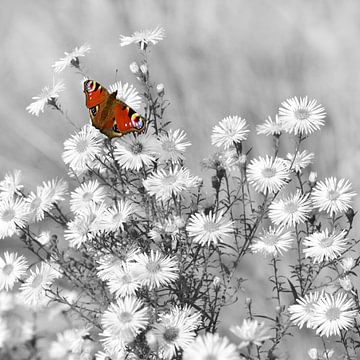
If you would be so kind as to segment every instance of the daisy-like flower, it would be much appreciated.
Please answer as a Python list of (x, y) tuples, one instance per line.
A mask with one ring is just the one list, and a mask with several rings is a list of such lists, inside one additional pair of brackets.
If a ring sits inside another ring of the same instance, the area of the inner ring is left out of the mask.
[(159, 161), (161, 162), (172, 161), (173, 163), (177, 163), (184, 160), (184, 153), (187, 147), (191, 145), (191, 143), (187, 141), (187, 137), (185, 132), (183, 130), (177, 129), (174, 132), (171, 128), (167, 133), (159, 135), (160, 147), (160, 154)]
[(269, 227), (269, 230), (264, 230), (262, 234), (259, 239), (255, 240), (251, 246), (251, 250), (256, 253), (259, 252), (266, 256), (268, 255), (273, 256), (281, 255), (285, 252), (289, 250), (294, 239), (292, 233), (289, 231), (285, 232), (284, 229), (280, 227), (276, 228)]
[(282, 103), (279, 109), (279, 118), (283, 125), (284, 130), (295, 135), (308, 135), (319, 129), (325, 122), (325, 109), (314, 99), (309, 101), (307, 96), (299, 99), (296, 97), (288, 99)]
[(57, 82), (58, 83), (54, 83), (52, 87), (47, 86), (42, 89), (40, 94), (37, 96), (31, 98), (35, 101), (30, 104), (26, 109), (30, 114), (37, 116), (39, 116), (40, 112), (44, 112), (45, 105), (50, 104), (56, 100), (59, 96), (59, 93), (65, 90), (65, 86), (62, 80)]
[(216, 124), (213, 128), (211, 137), (212, 145), (219, 147), (224, 147), (225, 150), (234, 145), (234, 143), (238, 143), (243, 141), (247, 138), (249, 130), (247, 130), (247, 125), (246, 120), (240, 117), (236, 116), (228, 116), (221, 120), (217, 126)]
[(303, 196), (299, 190), (293, 195), (291, 195), (286, 198), (277, 200), (272, 202), (269, 207), (269, 216), (272, 222), (277, 225), (281, 225), (285, 227), (293, 226), (297, 224), (302, 223), (309, 217), (309, 214), (312, 209), (311, 201), (309, 199), (307, 195)]
[(336, 177), (331, 177), (326, 179), (323, 181), (318, 181), (312, 192), (311, 197), (314, 207), (319, 208), (320, 211), (324, 211), (331, 215), (341, 213), (347, 211), (350, 207), (352, 199), (357, 193), (351, 191), (351, 183), (345, 179), (341, 179), (338, 181)]
[(20, 182), (21, 182), (22, 175), (20, 170), (14, 170), (11, 172), (7, 172), (4, 177), (4, 178), (0, 183), (0, 200), (4, 200), (10, 198), (12, 198), (14, 195), (19, 193), (19, 192), (23, 187)]
[(141, 50), (145, 50), (149, 44), (150, 43), (154, 45), (158, 43), (160, 41), (164, 39), (165, 35), (165, 31), (163, 28), (158, 26), (153, 30), (143, 30), (134, 32), (131, 36), (128, 36), (120, 35), (120, 45), (122, 46), (126, 46), (132, 44), (137, 44), (140, 46)]
[(191, 309), (186, 306), (182, 308), (177, 306), (174, 306), (169, 313), (160, 314), (160, 321), (154, 325), (152, 332), (158, 348), (159, 353), (166, 359), (172, 359), (176, 352), (176, 350), (185, 349), (192, 342), (195, 337), (195, 331), (200, 324), (200, 313), (192, 313)]
[(258, 346), (262, 346), (263, 342), (271, 338), (271, 335), (268, 334), (269, 329), (264, 323), (260, 323), (256, 320), (244, 319), (241, 326), (238, 325), (230, 327), (230, 331), (236, 336), (240, 339), (240, 344), (239, 342), (238, 348), (242, 348), (247, 346), (251, 344), (254, 344)]
[(352, 325), (355, 317), (358, 312), (355, 310), (355, 303), (352, 299), (347, 297), (346, 293), (339, 292), (335, 296), (331, 294), (326, 294), (320, 298), (314, 306), (314, 312), (311, 321), (314, 329), (316, 327), (316, 333), (320, 336), (324, 335), (328, 337), (334, 335), (340, 335), (340, 330), (348, 330)]
[(122, 351), (114, 353), (106, 352), (102, 351), (98, 351), (95, 355), (95, 360), (135, 360), (130, 357), (125, 350)]
[(120, 166), (127, 170), (140, 170), (143, 166), (147, 166), (151, 165), (153, 161), (155, 161), (158, 150), (158, 141), (151, 135), (148, 133), (146, 134), (139, 134), (136, 138), (130, 137), (121, 138), (114, 141), (115, 148), (114, 155), (115, 160), (119, 163)]
[(201, 335), (197, 336), (195, 340), (185, 349), (183, 356), (183, 360), (191, 360), (195, 359), (200, 360), (239, 360), (241, 359), (239, 355), (235, 345), (231, 344), (226, 337), (221, 337), (217, 334), (207, 333), (205, 335)]
[(110, 93), (114, 93), (116, 91), (117, 93), (116, 98), (124, 102), (130, 107), (136, 111), (140, 109), (141, 105), (141, 97), (140, 97), (138, 92), (134, 86), (127, 83), (122, 84), (121, 81), (119, 81), (109, 86)]
[(0, 257), (0, 291), (4, 289), (7, 291), (12, 289), (17, 281), (26, 274), (27, 269), (28, 265), (26, 259), (22, 256), (18, 256), (17, 253), (13, 253), (5, 252), (4, 254), (4, 258)]
[(42, 261), (41, 265), (36, 266), (34, 270), (30, 270), (30, 275), (20, 287), (20, 295), (27, 306), (31, 307), (35, 307), (35, 308), (43, 306), (47, 303), (46, 290), (50, 288), (54, 280), (60, 277), (61, 275), (58, 271), (53, 268), (48, 264)]
[(268, 118), (264, 123), (257, 126), (256, 129), (258, 135), (262, 134), (268, 136), (272, 136), (277, 135), (275, 136), (280, 136), (283, 131), (284, 131), (282, 122), (280, 120), (278, 116), (278, 115), (275, 116), (275, 120), (274, 122), (270, 116), (268, 116)]
[(29, 216), (29, 221), (34, 222), (40, 221), (44, 219), (45, 213), (50, 211), (53, 206), (53, 198), (49, 188), (41, 186), (37, 186), (36, 193), (32, 192), (29, 195), (25, 200), (28, 208)]
[(78, 187), (71, 193), (70, 206), (71, 209), (74, 214), (80, 214), (87, 210), (87, 209), (91, 203), (98, 204), (104, 202), (107, 198), (107, 192), (105, 188), (99, 184), (98, 180), (91, 180), (82, 184)]
[(136, 207), (130, 201), (126, 200), (120, 200), (115, 204), (106, 210), (103, 217), (101, 227), (104, 231), (108, 232), (112, 232), (117, 231), (120, 227), (123, 232), (124, 228), (124, 225), (128, 220), (130, 216), (136, 212)]
[(99, 204), (91, 203), (79, 214), (75, 218), (67, 224), (67, 228), (64, 235), (65, 240), (69, 241), (70, 247), (74, 247), (79, 248), (83, 243), (92, 238), (102, 229), (101, 225), (103, 221), (103, 216), (107, 207), (103, 203)]
[(253, 185), (256, 191), (265, 193), (268, 192), (274, 193), (278, 191), (286, 184), (289, 179), (289, 172), (287, 167), (285, 161), (281, 158), (276, 157), (275, 159), (267, 155), (265, 158), (259, 157), (259, 159), (253, 159), (250, 163), (247, 168), (247, 173), (249, 182)]
[(60, 179), (56, 178), (46, 182), (44, 181), (42, 185), (44, 189), (44, 190), (48, 195), (51, 200), (52, 203), (57, 203), (55, 202), (63, 201), (65, 198), (66, 193), (67, 195), (68, 184), (65, 180), (60, 178)]
[(14, 198), (9, 198), (4, 200), (0, 201), (0, 239), (14, 235), (18, 227), (22, 228), (26, 225), (28, 218), (28, 212), (26, 203), (20, 198), (12, 199)]
[(326, 229), (320, 232), (316, 232), (306, 237), (302, 244), (306, 247), (303, 250), (306, 256), (313, 258), (314, 262), (330, 261), (338, 257), (346, 248), (347, 243), (346, 234), (345, 230), (337, 234), (334, 232), (330, 235), (328, 229)]
[(73, 135), (67, 140), (64, 143), (64, 151), (62, 155), (62, 158), (65, 164), (69, 165), (69, 166), (75, 173), (79, 175), (88, 170), (88, 167), (98, 154), (101, 153), (102, 147), (103, 138), (100, 132), (96, 128), (89, 124), (86, 124), (80, 131)]
[(314, 153), (310, 153), (305, 150), (300, 153), (297, 153), (295, 159), (293, 154), (288, 153), (287, 156), (287, 160), (289, 167), (290, 170), (296, 170), (294, 171), (300, 173), (302, 169), (306, 168), (309, 164), (311, 164), (314, 157)]
[(173, 257), (168, 256), (164, 256), (158, 251), (154, 251), (152, 249), (149, 255), (145, 254), (136, 254), (133, 259), (134, 263), (130, 266), (132, 270), (136, 275), (137, 280), (143, 285), (147, 286), (150, 290), (154, 288), (158, 288), (162, 286), (166, 286), (177, 279), (179, 270), (178, 265), (178, 261)]
[(167, 201), (167, 200), (171, 199), (173, 195), (178, 196), (185, 190), (190, 188), (195, 187), (200, 183), (200, 179), (196, 176), (191, 176), (189, 170), (184, 168), (180, 168), (176, 165), (175, 168), (168, 171), (161, 169), (149, 176), (147, 179), (143, 180), (143, 185), (150, 195), (155, 195), (157, 200)]
[(287, 308), (290, 314), (290, 320), (301, 329), (306, 323), (308, 328), (313, 328), (312, 322), (315, 311), (315, 306), (323, 295), (322, 293), (316, 291), (308, 294), (303, 297), (296, 299), (297, 304), (292, 305)]
[(68, 356), (71, 354), (80, 354), (85, 344), (85, 337), (91, 333), (89, 332), (90, 328), (85, 326), (84, 328), (74, 329), (68, 329), (62, 332), (57, 334), (57, 339), (50, 344), (49, 353), (49, 357), (53, 359), (62, 359), (66, 356)]
[(221, 211), (217, 214), (213, 214), (211, 210), (207, 216), (203, 213), (197, 213), (192, 215), (189, 220), (189, 223), (186, 228), (189, 234), (189, 236), (194, 238), (193, 241), (202, 245), (208, 245), (213, 244), (216, 246), (219, 242), (223, 242), (229, 237), (230, 237), (234, 230), (233, 227), (233, 222), (228, 220), (223, 216), (223, 212)]
[(65, 55), (66, 56), (55, 62), (52, 66), (53, 67), (55, 72), (57, 73), (62, 71), (67, 67), (71, 65), (77, 68), (79, 67), (79, 57), (83, 57), (86, 53), (90, 51), (91, 47), (87, 44), (84, 44), (79, 47), (75, 47), (70, 53), (66, 52), (64, 52)]
[(97, 268), (97, 274), (101, 280), (106, 281), (112, 278), (114, 274), (126, 267), (129, 263), (133, 261), (135, 255), (139, 254), (139, 248), (132, 248), (127, 251), (123, 252), (122, 257), (115, 256), (111, 254), (107, 254), (98, 260), (97, 261), (99, 265)]
[(51, 239), (51, 232), (49, 231), (42, 231), (36, 238), (36, 239), (41, 245), (45, 245), (49, 243)]
[(142, 284), (139, 280), (137, 273), (132, 267), (127, 264), (123, 264), (121, 267), (115, 268), (107, 280), (107, 284), (111, 293), (115, 294), (116, 297), (120, 297), (131, 296), (136, 295), (136, 291), (140, 288)]
[(135, 336), (144, 329), (145, 329), (149, 321), (148, 310), (144, 305), (141, 300), (137, 299), (134, 297), (126, 297), (122, 299), (118, 299), (115, 303), (110, 304), (109, 308), (105, 311), (102, 317), (101, 322), (103, 329), (102, 335), (105, 348), (115, 353), (116, 352), (123, 349), (122, 345), (132, 341)]

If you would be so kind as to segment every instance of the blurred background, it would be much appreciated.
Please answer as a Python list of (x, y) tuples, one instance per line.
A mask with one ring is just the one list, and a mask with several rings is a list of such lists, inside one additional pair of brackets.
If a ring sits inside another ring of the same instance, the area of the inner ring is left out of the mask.
[[(360, 66), (360, 3), (356, 0), (331, 2), (324, 0), (268, 0), (202, 0), (192, 1), (140, 0), (118, 1), (90, 0), (76, 1), (66, 0), (51, 2), (47, 0), (29, 1), (2, 0), (2, 10), (0, 14), (0, 76), (2, 85), (0, 91), (0, 178), (9, 170), (16, 168), (23, 170), (24, 182), (28, 188), (56, 176), (66, 176), (66, 170), (61, 158), (63, 143), (73, 132), (73, 128), (58, 112), (48, 109), (37, 118), (27, 113), (26, 107), (45, 85), (51, 85), (53, 80), (52, 64), (67, 52), (84, 43), (89, 43), (93, 49), (82, 61), (88, 74), (105, 86), (117, 80), (127, 81), (139, 88), (136, 80), (129, 70), (129, 63), (140, 58), (136, 46), (119, 47), (119, 34), (129, 35), (140, 29), (152, 29), (159, 25), (166, 29), (166, 39), (151, 49), (150, 70), (153, 81), (164, 83), (167, 98), (172, 102), (166, 113), (166, 119), (173, 122), (172, 127), (184, 129), (193, 145), (188, 152), (187, 163), (194, 173), (202, 177), (211, 176), (201, 170), (200, 161), (211, 152), (210, 137), (212, 127), (225, 116), (236, 115), (246, 118), (252, 130), (269, 115), (274, 116), (281, 102), (289, 97), (307, 95), (318, 100), (327, 110), (327, 126), (307, 139), (307, 148), (316, 153), (315, 168), (321, 178), (332, 175), (349, 178), (360, 194), (359, 162)], [(54, 77), (65, 81), (67, 90), (61, 94), (59, 101), (72, 119), (80, 127), (89, 121), (81, 85), (82, 76), (69, 69)], [(304, 359), (308, 348), (315, 345), (303, 330), (304, 342), (289, 338), (287, 349), (289, 359)], [(256, 137), (254, 131), (248, 142), (253, 149), (253, 155), (265, 154), (271, 148), (271, 138)], [(223, 315), (228, 322), (240, 322), (234, 307)], [(265, 282), (267, 274), (255, 273), (252, 278), (259, 289)], [(261, 299), (260, 294), (253, 294), (260, 305), (270, 299)]]

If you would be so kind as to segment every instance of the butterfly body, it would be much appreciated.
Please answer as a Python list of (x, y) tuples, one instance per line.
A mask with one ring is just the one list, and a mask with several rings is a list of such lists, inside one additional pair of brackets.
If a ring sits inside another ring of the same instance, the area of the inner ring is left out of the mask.
[(115, 137), (120, 137), (128, 133), (135, 132), (142, 132), (146, 126), (146, 120), (134, 110), (122, 101), (116, 98), (117, 92), (110, 93), (96, 81), (90, 80), (86, 80), (84, 83), (84, 91), (86, 98), (86, 106), (88, 107), (92, 125), (98, 129), (111, 139)]

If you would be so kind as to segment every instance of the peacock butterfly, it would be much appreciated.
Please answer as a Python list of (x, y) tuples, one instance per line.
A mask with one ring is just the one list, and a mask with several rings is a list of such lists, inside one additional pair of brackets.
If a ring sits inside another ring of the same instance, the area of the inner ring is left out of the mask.
[(115, 137), (120, 137), (128, 133), (136, 132), (140, 132), (144, 130), (146, 126), (146, 119), (140, 115), (125, 103), (123, 101), (116, 99), (117, 92), (109, 93), (104, 87), (94, 80), (84, 80), (84, 91), (86, 98), (86, 105), (89, 110), (92, 125), (98, 129), (111, 139)]

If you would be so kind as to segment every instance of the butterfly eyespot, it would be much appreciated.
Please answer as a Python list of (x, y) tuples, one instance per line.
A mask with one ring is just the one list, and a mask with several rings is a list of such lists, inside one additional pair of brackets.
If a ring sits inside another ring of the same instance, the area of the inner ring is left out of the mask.
[(121, 133), (120, 132), (116, 124), (114, 124), (112, 128), (113, 131), (117, 133)]
[(94, 91), (95, 86), (95, 82), (91, 80), (87, 80), (89, 81), (86, 81), (84, 87), (87, 92), (91, 92)]
[(131, 117), (131, 123), (133, 127), (137, 129), (141, 129), (143, 127), (144, 123), (140, 115), (135, 113)]
[(91, 113), (94, 117), (96, 115), (98, 106), (97, 106), (90, 108)]

